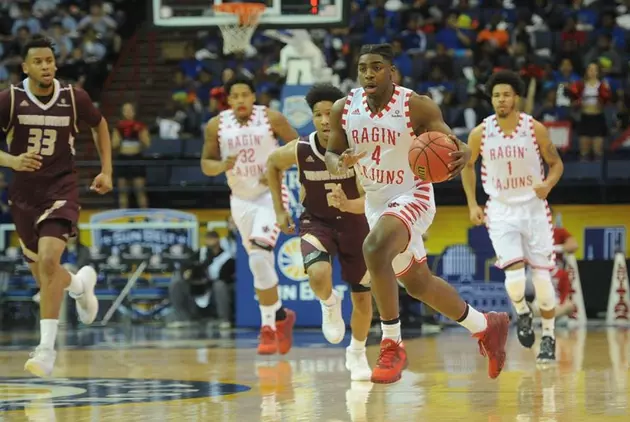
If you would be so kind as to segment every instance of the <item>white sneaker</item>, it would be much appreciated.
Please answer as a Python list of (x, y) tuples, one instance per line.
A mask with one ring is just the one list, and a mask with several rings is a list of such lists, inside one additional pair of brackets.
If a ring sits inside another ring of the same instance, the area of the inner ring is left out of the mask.
[(88, 325), (94, 321), (98, 313), (99, 306), (97, 298), (94, 291), (98, 276), (95, 270), (90, 266), (84, 266), (78, 271), (76, 275), (82, 282), (84, 290), (82, 294), (77, 296), (70, 295), (76, 299), (76, 302), (78, 315), (81, 322)]
[(326, 305), (320, 301), (322, 312), (322, 331), (327, 341), (333, 344), (337, 344), (341, 342), (345, 335), (346, 326), (342, 316), (342, 303), (333, 289), (333, 294), (336, 300), (335, 304), (331, 306)]
[(354, 350), (349, 347), (346, 350), (346, 367), (351, 373), (351, 381), (370, 381), (372, 373), (371, 369), (368, 362), (365, 350), (359, 351)]
[(36, 376), (42, 378), (50, 376), (52, 372), (56, 358), (56, 353), (53, 349), (48, 349), (38, 346), (35, 351), (30, 353), (30, 359), (25, 364), (24, 369)]

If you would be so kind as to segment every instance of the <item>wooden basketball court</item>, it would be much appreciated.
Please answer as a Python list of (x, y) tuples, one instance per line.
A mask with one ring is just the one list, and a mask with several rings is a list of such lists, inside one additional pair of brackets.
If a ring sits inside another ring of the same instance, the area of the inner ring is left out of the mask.
[[(294, 349), (284, 357), (260, 357), (255, 354), (256, 332), (219, 333), (211, 330), (171, 330), (144, 326), (140, 327), (92, 329), (61, 333), (55, 378), (43, 380), (27, 377), (22, 369), (30, 347), (38, 342), (36, 333), (22, 332), (1, 333), (0, 341), (0, 421), (78, 422), (83, 421), (210, 421), (215, 422), (292, 421), (372, 421), (381, 422), (440, 421), (493, 422), (516, 421), (593, 422), (630, 420), (630, 394), (628, 386), (630, 347), (630, 332), (622, 329), (596, 329), (558, 332), (558, 363), (555, 367), (535, 368), (534, 351), (522, 349), (512, 331), (506, 368), (498, 380), (488, 380), (485, 361), (478, 353), (476, 344), (464, 331), (452, 330), (433, 336), (415, 336), (407, 332), (405, 342), (410, 358), (410, 364), (401, 381), (388, 387), (350, 381), (344, 366), (344, 348), (327, 345), (319, 331), (297, 331)], [(378, 336), (370, 340), (369, 357), (372, 364), (378, 353)]]

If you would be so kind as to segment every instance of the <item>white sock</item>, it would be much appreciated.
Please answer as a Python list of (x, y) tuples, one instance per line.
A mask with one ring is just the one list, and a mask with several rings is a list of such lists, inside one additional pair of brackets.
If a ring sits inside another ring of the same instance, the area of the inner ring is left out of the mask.
[(70, 272), (69, 272), (71, 280), (69, 285), (68, 286), (65, 290), (69, 292), (72, 297), (75, 298), (81, 295), (84, 291), (83, 281), (76, 275)]
[(363, 351), (365, 350), (366, 340), (360, 341), (356, 339), (352, 336), (351, 339), (350, 346), (349, 346), (351, 350), (356, 351)]
[(265, 306), (261, 305), (259, 306), (261, 313), (261, 327), (270, 326), (274, 330), (276, 329), (275, 318), (277, 309), (279, 309), (277, 304), (269, 306)]
[(41, 319), (40, 322), (40, 347), (52, 350), (54, 350), (55, 342), (57, 334), (58, 326), (58, 320), (54, 319)]
[(333, 290), (329, 298), (325, 300), (320, 300), (320, 302), (329, 307), (335, 305), (337, 302), (337, 297), (334, 290)]
[(382, 339), (391, 339), (397, 342), (401, 341), (401, 325), (399, 320), (396, 324), (385, 324), (381, 322), (382, 335)]
[(551, 317), (553, 318), (541, 318), (542, 322), (542, 336), (548, 336), (552, 338), (555, 338), (555, 317)]
[(457, 322), (465, 328), (469, 330), (473, 334), (483, 332), (487, 327), (487, 321), (485, 315), (475, 309), (472, 306), (468, 305), (467, 314), (463, 320)]

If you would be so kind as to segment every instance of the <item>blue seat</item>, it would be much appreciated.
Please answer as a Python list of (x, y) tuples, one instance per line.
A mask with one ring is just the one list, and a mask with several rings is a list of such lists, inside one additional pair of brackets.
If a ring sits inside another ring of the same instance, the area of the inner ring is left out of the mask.
[(577, 180), (599, 180), (602, 176), (602, 162), (566, 162), (564, 165), (564, 171), (563, 178)]
[(146, 184), (149, 186), (164, 186), (168, 185), (169, 179), (169, 174), (168, 167), (160, 166), (146, 166)]
[(180, 157), (182, 153), (182, 143), (180, 140), (166, 139), (156, 138), (152, 138), (150, 147), (143, 152), (143, 156), (151, 158), (173, 158)]
[(195, 166), (176, 166), (172, 167), (170, 182), (170, 186), (202, 186), (210, 184), (213, 181), (202, 173), (200, 165)]
[(183, 154), (184, 158), (200, 158), (204, 142), (204, 139), (197, 139), (191, 138), (193, 139), (186, 139), (183, 143)]
[(630, 179), (630, 160), (611, 160), (607, 162), (607, 179), (626, 180)]

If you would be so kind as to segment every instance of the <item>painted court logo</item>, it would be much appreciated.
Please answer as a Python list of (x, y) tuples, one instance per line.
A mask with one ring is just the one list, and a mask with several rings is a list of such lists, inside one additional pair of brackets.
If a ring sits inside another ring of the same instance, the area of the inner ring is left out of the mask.
[(304, 270), (304, 266), (301, 251), (301, 241), (300, 237), (292, 237), (283, 243), (279, 250), (277, 260), (278, 266), (283, 275), (291, 280), (298, 282), (306, 281), (308, 277)]
[(81, 378), (37, 379), (31, 378), (0, 378), (0, 411), (20, 410), (36, 399), (39, 402), (48, 402), (55, 407), (95, 406), (190, 399), (211, 397), (234, 394), (247, 391), (251, 388), (244, 385), (209, 382), (153, 379)]

